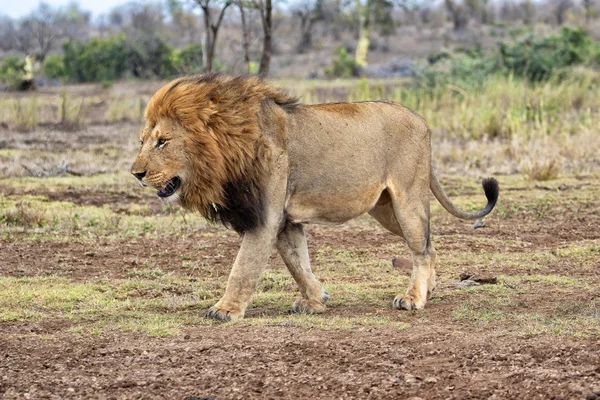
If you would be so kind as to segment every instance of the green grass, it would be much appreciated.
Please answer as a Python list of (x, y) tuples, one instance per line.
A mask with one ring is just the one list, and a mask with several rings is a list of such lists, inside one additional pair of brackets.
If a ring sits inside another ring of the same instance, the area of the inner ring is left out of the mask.
[[(404, 292), (410, 276), (391, 267), (392, 256), (409, 257), (406, 245), (395, 239), (371, 241), (370, 236), (383, 233), (370, 218), (362, 217), (343, 227), (327, 228), (307, 227), (309, 233), (319, 230), (327, 239), (309, 238), (314, 271), (331, 296), (325, 315), (290, 315), (291, 303), (299, 297), (297, 286), (279, 259), (273, 262), (283, 268), (268, 269), (259, 282), (247, 319), (226, 326), (264, 325), (290, 326), (305, 329), (400, 329), (409, 334), (430, 327), (454, 326), (462, 330), (514, 335), (535, 334), (600, 338), (599, 308), (593, 297), (600, 287), (597, 271), (600, 240), (587, 231), (587, 236), (534, 245), (523, 231), (564, 235), (560, 224), (573, 224), (574, 229), (596, 224), (600, 205), (600, 173), (582, 175), (562, 175), (556, 180), (538, 182), (523, 174), (499, 175), (501, 191), (498, 207), (486, 220), (487, 227), (473, 232), (471, 222), (458, 222), (435, 201), (431, 202), (433, 243), (438, 250), (439, 290), (425, 311), (404, 313), (391, 309), (392, 298)], [(127, 172), (82, 177), (72, 176), (41, 178), (11, 176), (1, 179), (0, 210), (0, 239), (18, 249), (46, 242), (79, 243), (97, 253), (87, 261), (102, 266), (100, 248), (148, 241), (149, 251), (139, 255), (124, 253), (122, 267), (108, 266), (107, 278), (85, 277), (86, 263), (66, 261), (65, 276), (39, 276), (53, 272), (44, 264), (56, 261), (40, 261), (39, 270), (25, 272), (36, 276), (19, 278), (0, 275), (0, 325), (64, 322), (56, 326), (74, 335), (101, 335), (111, 330), (162, 337), (181, 334), (191, 328), (214, 324), (201, 315), (222, 296), (234, 254), (223, 252), (220, 243), (238, 244), (235, 235), (214, 229), (200, 216), (167, 208), (159, 211), (142, 197), (156, 195), (135, 185)], [(485, 203), (477, 172), (441, 175), (441, 180), (455, 204), (461, 209), (476, 210)], [(63, 201), (50, 201), (47, 192), (111, 194), (118, 199), (99, 206), (78, 204), (66, 194)], [(461, 272), (481, 270), (497, 276), (500, 283), (459, 289), (454, 284)], [(335, 241), (346, 231), (365, 238), (347, 246)], [(19, 149), (2, 149), (0, 159), (19, 156)], [(186, 244), (182, 253), (171, 253), (173, 240)], [(157, 263), (154, 254), (170, 254), (169, 263)], [(18, 260), (11, 258), (10, 274), (18, 274)], [(516, 225), (520, 231), (509, 235), (501, 232)]]
[(209, 304), (200, 298), (217, 296), (202, 283), (185, 281), (168, 278), (158, 280), (153, 276), (151, 281), (140, 278), (124, 280), (106, 281), (74, 282), (62, 277), (6, 278), (0, 278), (0, 310), (1, 322), (34, 321), (64, 319), (74, 323), (73, 330), (116, 329), (146, 333), (151, 336), (166, 336), (179, 333), (181, 326), (188, 324), (211, 324), (208, 320), (199, 319), (200, 311)]

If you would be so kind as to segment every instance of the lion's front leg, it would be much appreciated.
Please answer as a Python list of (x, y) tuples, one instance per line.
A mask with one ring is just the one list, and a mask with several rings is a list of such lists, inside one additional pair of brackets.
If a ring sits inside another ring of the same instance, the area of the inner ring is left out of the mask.
[(273, 162), (269, 169), (270, 173), (264, 187), (264, 210), (258, 210), (264, 213), (264, 221), (260, 226), (243, 233), (242, 243), (230, 274), (224, 296), (212, 307), (206, 312), (206, 316), (220, 320), (227, 321), (243, 317), (261, 274), (267, 265), (268, 260), (275, 245), (284, 217), (284, 207), (287, 184), (287, 157), (282, 153), (273, 154)]
[(246, 309), (251, 300), (254, 291), (258, 281), (268, 262), (269, 257), (274, 246), (277, 234), (277, 229), (262, 227), (253, 232), (244, 233), (241, 246), (228, 279), (226, 290), (224, 296), (212, 307), (206, 312), (206, 316), (220, 320), (227, 321), (243, 317)]

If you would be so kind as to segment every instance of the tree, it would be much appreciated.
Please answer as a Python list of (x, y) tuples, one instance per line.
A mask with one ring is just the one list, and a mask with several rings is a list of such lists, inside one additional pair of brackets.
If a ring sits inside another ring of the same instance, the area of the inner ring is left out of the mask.
[(129, 13), (131, 29), (134, 31), (144, 34), (156, 35), (164, 26), (164, 16), (162, 7), (156, 4), (148, 3), (146, 4), (132, 4)]
[(90, 12), (81, 10), (77, 3), (71, 3), (67, 8), (57, 13), (55, 24), (59, 26), (63, 37), (69, 40), (83, 40), (89, 38), (91, 16)]
[(586, 23), (589, 23), (591, 19), (592, 15), (593, 4), (593, 0), (582, 0), (583, 6), (585, 11), (585, 15)]
[(242, 28), (242, 45), (244, 62), (246, 73), (250, 73), (250, 57), (249, 53), (250, 43), (250, 35), (248, 23), (246, 17), (246, 9), (249, 5), (247, 0), (239, 0), (235, 2), (239, 9), (241, 18)]
[(470, 17), (468, 8), (465, 4), (459, 3), (455, 0), (445, 0), (445, 6), (451, 17), (453, 25), (455, 31), (460, 31), (466, 28), (469, 22)]
[(559, 26), (564, 24), (566, 13), (573, 5), (573, 4), (571, 0), (554, 0), (554, 13), (556, 20), (556, 21)]
[(36, 52), (36, 57), (39, 61), (43, 61), (47, 55), (56, 45), (63, 33), (57, 23), (58, 16), (47, 3), (40, 3), (37, 10), (33, 12), (20, 23), (18, 29), (14, 30), (15, 49), (26, 55)]
[[(223, 21), (224, 16), (227, 9), (234, 2), (231, 0), (216, 0), (211, 5), (211, 0), (194, 0), (202, 10), (204, 19), (205, 31), (206, 29), (205, 39), (206, 69), (208, 73), (213, 71), (213, 61), (215, 54), (215, 47), (219, 29)], [(217, 13), (216, 21), (213, 17), (213, 11), (218, 11)], [(214, 10), (211, 7), (216, 4), (218, 8)]]
[(3, 16), (0, 19), (0, 50), (7, 51), (15, 49), (16, 45), (15, 40), (15, 27), (13, 21), (9, 17)]
[(302, 54), (312, 46), (312, 36), (314, 24), (318, 21), (324, 19), (324, 0), (302, 0), (293, 5), (292, 10), (292, 15), (300, 20), (300, 39), (297, 45), (297, 51)]
[(194, 14), (184, 7), (184, 4), (179, 0), (167, 0), (167, 9), (172, 19), (172, 23), (176, 30), (176, 33), (179, 38), (183, 38), (187, 36), (186, 43), (187, 45), (194, 43), (196, 33), (198, 29), (197, 18)]
[(355, 55), (355, 62), (360, 67), (367, 65), (367, 57), (370, 41), (370, 33), (372, 25), (376, 25), (382, 28), (382, 34), (386, 35), (390, 33), (394, 26), (394, 22), (391, 16), (394, 6), (398, 6), (406, 12), (413, 12), (417, 10), (419, 6), (419, 2), (415, 0), (355, 0), (355, 5), (358, 18), (359, 32)]
[(263, 48), (259, 68), (259, 74), (262, 78), (266, 78), (269, 74), (272, 51), (272, 40), (273, 26), (272, 13), (273, 9), (272, 4), (272, 0), (253, 0), (254, 5), (259, 11), (261, 19), (263, 31)]
[(526, 24), (530, 24), (534, 22), (535, 16), (535, 5), (534, 5), (532, 0), (524, 0), (520, 5), (523, 21)]

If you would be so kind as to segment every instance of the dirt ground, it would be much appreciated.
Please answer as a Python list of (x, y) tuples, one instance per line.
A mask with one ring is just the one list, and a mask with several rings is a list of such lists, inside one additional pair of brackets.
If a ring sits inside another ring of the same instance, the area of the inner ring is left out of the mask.
[[(301, 331), (292, 327), (278, 326), (233, 329), (219, 326), (191, 330), (183, 337), (165, 340), (121, 336), (84, 339), (60, 334), (48, 340), (26, 338), (1, 342), (0, 353), (2, 359), (0, 389), (6, 398), (185, 398), (189, 397), (226, 399), (267, 398), (409, 398), (413, 396), (426, 399), (473, 398), (572, 399), (583, 398), (598, 386), (600, 345), (597, 340), (578, 341), (531, 337), (512, 339), (491, 338), (480, 332), (466, 332), (463, 327), (450, 324), (443, 326), (444, 316), (440, 311), (428, 311), (428, 318), (410, 316), (414, 328), (410, 334), (387, 329), (368, 331)], [(430, 325), (437, 316), (441, 319), (435, 327)], [(54, 331), (55, 327), (36, 327), (37, 329)]]
[[(407, 313), (391, 309), (392, 298), (405, 290), (411, 272), (406, 245), (365, 216), (342, 226), (310, 226), (306, 228), (313, 269), (332, 297), (324, 314), (317, 316), (293, 315), (289, 310), (299, 291), (280, 259), (274, 253), (244, 320), (221, 325), (201, 316), (222, 294), (241, 239), (235, 234), (161, 203), (154, 193), (140, 189), (125, 173), (138, 148), (136, 126), (89, 126), (66, 142), (64, 133), (45, 128), (0, 139), (0, 270), (0, 399), (134, 398), (198, 399), (301, 398), (348, 399), (372, 398), (409, 399), (592, 399), (600, 386), (600, 174), (565, 175), (549, 182), (535, 182), (518, 175), (498, 175), (501, 187), (499, 204), (480, 229), (447, 214), (432, 200), (432, 239), (438, 253), (438, 291), (424, 310)], [(462, 209), (478, 209), (484, 201), (478, 177), (472, 174), (442, 174), (441, 180), (453, 201)], [(89, 176), (23, 177), (20, 164), (57, 166), (64, 156), (76, 172), (92, 171)], [(495, 284), (462, 287), (458, 280), (462, 273), (498, 278)]]
[[(177, 398), (181, 399), (314, 398), (399, 398), (445, 399), (487, 398), (558, 399), (587, 398), (600, 389), (600, 345), (598, 332), (588, 335), (522, 332), (514, 319), (500, 320), (491, 325), (457, 317), (456, 306), (472, 295), (466, 292), (456, 293), (453, 285), (460, 269), (497, 275), (527, 274), (527, 267), (519, 263), (487, 263), (440, 269), (440, 300), (431, 302), (423, 312), (402, 313), (391, 309), (388, 304), (368, 302), (361, 306), (338, 304), (328, 309), (324, 318), (364, 315), (403, 321), (405, 328), (381, 325), (326, 329), (275, 320), (281, 312), (277, 307), (257, 306), (249, 310), (246, 320), (273, 318), (274, 323), (185, 326), (178, 335), (161, 338), (109, 330), (97, 335), (74, 334), (71, 328), (77, 323), (61, 316), (29, 321), (11, 321), (0, 323), (0, 399), (41, 398)], [(184, 236), (131, 239), (108, 237), (92, 241), (80, 237), (70, 241), (30, 240), (28, 232), (14, 232), (1, 238), (2, 257), (0, 273), (5, 277), (67, 276), (74, 282), (101, 279), (124, 279), (127, 270), (149, 257), (167, 273), (202, 280), (209, 272), (202, 268), (187, 271), (172, 261), (173, 256), (193, 252), (195, 257), (209, 261), (212, 270), (225, 278), (238, 247), (239, 237), (218, 227), (207, 227)], [(598, 244), (600, 217), (597, 197), (578, 201), (589, 212), (567, 211), (526, 212), (494, 217), (485, 228), (472, 230), (469, 225), (440, 213), (434, 213), (434, 244), (440, 253), (477, 254), (493, 251), (517, 256), (543, 254), (590, 241)], [(313, 255), (338, 248), (353, 252), (350, 258), (383, 260), (392, 270), (391, 257), (398, 256), (397, 239), (363, 218), (358, 223), (340, 227), (315, 227), (307, 229), (317, 277), (322, 261)], [(561, 299), (560, 287), (549, 287), (557, 292), (524, 290), (498, 309), (517, 314), (534, 310), (541, 313), (561, 302), (567, 305), (598, 303), (598, 254), (576, 266), (566, 257), (547, 264), (543, 273), (580, 277), (593, 287)], [(4, 196), (45, 196), (50, 201), (70, 200), (73, 204), (111, 208), (114, 212), (125, 212), (127, 201), (144, 201), (153, 213), (161, 207), (150, 195), (137, 197), (103, 188), (26, 189), (3, 186)], [(519, 186), (507, 187), (508, 197), (520, 194)], [(270, 269), (284, 269), (280, 259), (274, 258)], [(548, 187), (529, 188), (542, 197)], [(347, 272), (349, 279), (365, 279)], [(403, 269), (394, 272), (404, 276), (410, 273)], [(599, 308), (593, 308), (597, 324)], [(468, 189), (462, 195), (474, 196)]]

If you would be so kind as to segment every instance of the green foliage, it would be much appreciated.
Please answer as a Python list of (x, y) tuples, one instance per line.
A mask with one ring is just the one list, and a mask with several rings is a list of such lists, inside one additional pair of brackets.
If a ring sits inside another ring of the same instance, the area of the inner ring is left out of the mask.
[(249, 64), (249, 73), (252, 74), (258, 74), (260, 65), (258, 62), (254, 61), (250, 61)]
[(529, 82), (543, 82), (553, 78), (563, 79), (572, 74), (572, 67), (579, 65), (600, 65), (600, 43), (595, 43), (582, 28), (574, 29), (564, 27), (560, 33), (537, 38), (532, 36), (507, 43), (501, 43), (498, 51), (484, 51), (480, 45), (467, 49), (459, 49), (453, 54), (445, 52), (432, 53), (428, 57), (429, 66), (422, 71), (418, 79), (419, 86), (433, 90), (437, 87), (452, 84), (459, 84), (463, 87), (478, 87), (487, 77), (497, 75), (511, 76), (524, 79)]
[(109, 80), (113, 80), (121, 78), (127, 68), (127, 61), (128, 57), (124, 35), (119, 35), (107, 39), (93, 38), (85, 43), (74, 41), (67, 42), (63, 45), (64, 55), (64, 62), (66, 73), (70, 80), (78, 82), (83, 82)]
[(19, 89), (24, 81), (25, 75), (25, 61), (17, 56), (7, 56), (0, 61), (0, 82), (8, 86), (9, 88), (14, 90)]
[(430, 65), (433, 65), (443, 60), (451, 58), (451, 54), (447, 51), (441, 50), (443, 51), (435, 51), (431, 53), (427, 56), (427, 60)]
[(150, 36), (144, 35), (140, 37), (126, 40), (126, 46), (127, 54), (126, 61), (127, 69), (134, 77), (144, 79), (156, 77), (165, 78), (174, 76), (177, 72), (176, 68), (173, 62), (173, 49), (161, 39), (155, 36)]
[(325, 69), (325, 73), (328, 77), (339, 78), (346, 78), (355, 77), (359, 75), (360, 69), (354, 58), (349, 55), (346, 49), (340, 47), (337, 51), (337, 58), (333, 58), (333, 67)]
[(177, 69), (174, 62), (173, 49), (158, 37), (146, 36), (138, 38), (129, 38), (124, 35), (119, 35), (107, 39), (93, 38), (84, 43), (73, 41), (67, 42), (63, 45), (64, 53), (64, 63), (66, 74), (70, 80), (78, 82), (104, 81), (108, 82), (122, 78), (128, 75), (138, 78), (167, 78), (177, 74)]
[(194, 44), (186, 47), (174, 54), (173, 65), (179, 73), (187, 75), (196, 74), (203, 71), (203, 53), (201, 44)]
[(517, 76), (521, 76), (531, 81), (544, 81), (549, 79), (560, 70), (566, 67), (593, 62), (594, 54), (597, 46), (583, 28), (572, 29), (564, 26), (560, 34), (537, 38), (532, 36), (520, 41), (516, 41), (510, 44), (503, 43), (499, 48), (504, 65)]
[(66, 78), (66, 71), (63, 58), (61, 55), (56, 54), (52, 54), (47, 56), (44, 61), (42, 67), (43, 74), (50, 79), (61, 79)]

